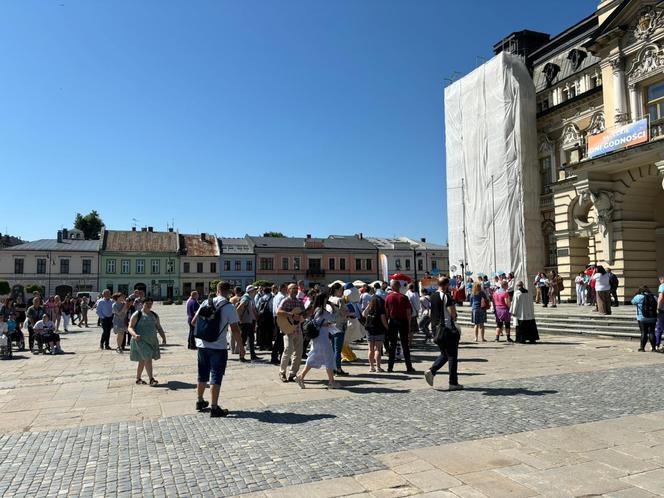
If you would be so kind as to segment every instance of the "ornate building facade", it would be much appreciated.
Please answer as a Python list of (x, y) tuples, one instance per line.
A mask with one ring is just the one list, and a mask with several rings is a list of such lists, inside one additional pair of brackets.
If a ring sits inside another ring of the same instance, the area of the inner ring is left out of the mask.
[[(596, 263), (612, 268), (621, 280), (619, 299), (628, 301), (641, 285), (656, 286), (658, 275), (664, 273), (664, 106), (664, 2), (649, 0), (603, 0), (593, 14), (524, 55), (532, 71), (537, 94), (538, 162), (541, 179), (541, 218), (544, 237), (547, 269), (556, 269), (567, 280), (562, 299), (575, 299), (574, 277), (589, 264)], [(503, 40), (496, 51), (511, 49)]]

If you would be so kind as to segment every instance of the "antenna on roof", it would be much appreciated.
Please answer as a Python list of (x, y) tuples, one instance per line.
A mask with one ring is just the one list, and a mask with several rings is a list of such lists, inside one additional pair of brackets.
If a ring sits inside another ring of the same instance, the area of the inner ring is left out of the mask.
[(135, 228), (137, 227), (139, 220), (135, 218), (132, 218), (132, 227)]

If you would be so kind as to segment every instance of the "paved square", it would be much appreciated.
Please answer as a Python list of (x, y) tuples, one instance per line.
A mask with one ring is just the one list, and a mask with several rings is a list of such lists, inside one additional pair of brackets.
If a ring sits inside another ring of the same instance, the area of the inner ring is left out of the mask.
[[(345, 495), (402, 496), (430, 493), (434, 496), (578, 496), (582, 495), (649, 496), (664, 494), (664, 397), (660, 396), (664, 377), (664, 354), (637, 353), (637, 342), (546, 335), (536, 346), (463, 343), (460, 352), (460, 376), (467, 390), (454, 393), (445, 392), (446, 376), (436, 377), (442, 390), (428, 388), (421, 374), (406, 376), (400, 363), (395, 374), (368, 374), (365, 347), (357, 347), (361, 361), (348, 367), (351, 376), (340, 380), (343, 390), (326, 391), (322, 372), (315, 372), (306, 390), (277, 381), (277, 370), (264, 359), (251, 365), (231, 361), (222, 388), (222, 404), (233, 412), (226, 420), (195, 413), (195, 353), (187, 349), (183, 306), (158, 306), (169, 340), (154, 372), (162, 384), (154, 388), (134, 385), (135, 365), (124, 355), (97, 349), (100, 329), (94, 328), (63, 335), (64, 356), (33, 356), (21, 352), (14, 361), (0, 362), (0, 404), (5, 415), (0, 438), (0, 493), (4, 496), (222, 496), (255, 493), (260, 496), (341, 496)], [(418, 343), (415, 349), (416, 367), (421, 373), (435, 356), (434, 348)]]

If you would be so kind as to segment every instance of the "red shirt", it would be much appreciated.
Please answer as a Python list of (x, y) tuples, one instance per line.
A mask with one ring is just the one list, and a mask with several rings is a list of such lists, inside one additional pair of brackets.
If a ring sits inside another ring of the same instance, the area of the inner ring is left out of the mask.
[(404, 295), (399, 292), (392, 292), (387, 297), (385, 302), (388, 318), (391, 318), (399, 320), (408, 320), (407, 312), (411, 310), (411, 305), (409, 299)]

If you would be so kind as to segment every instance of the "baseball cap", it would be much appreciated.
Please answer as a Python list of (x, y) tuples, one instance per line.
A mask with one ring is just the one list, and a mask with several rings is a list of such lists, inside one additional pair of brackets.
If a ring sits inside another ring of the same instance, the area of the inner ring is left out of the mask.
[(250, 293), (248, 292), (256, 291), (257, 289), (256, 287), (252, 285), (248, 285), (245, 290), (245, 292)]

